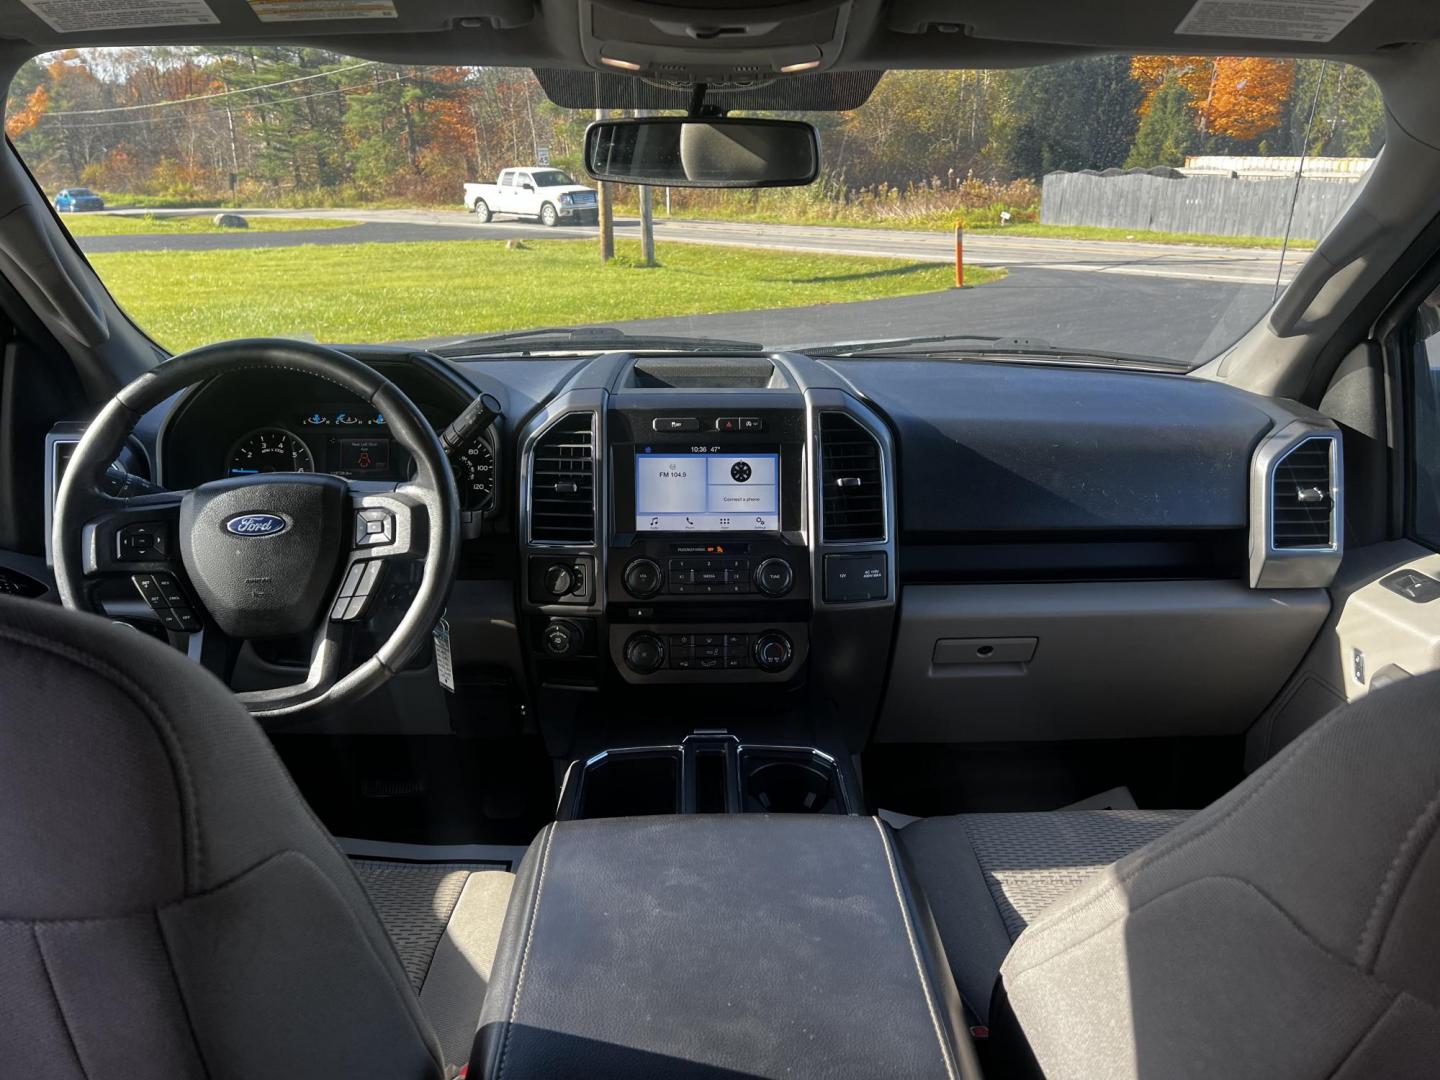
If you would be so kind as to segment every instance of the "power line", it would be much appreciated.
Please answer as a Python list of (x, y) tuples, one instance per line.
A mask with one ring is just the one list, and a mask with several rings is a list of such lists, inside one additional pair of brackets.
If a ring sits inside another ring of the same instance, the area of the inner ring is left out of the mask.
[[(356, 91), (367, 91), (379, 87), (410, 80), (411, 76), (402, 74), (376, 82), (359, 83), (344, 87), (250, 104), (242, 106), (246, 110), (271, 107)], [(164, 117), (77, 124), (65, 122), (63, 112), (41, 115), (38, 122), (44, 122), (53, 119), (60, 119), (64, 128), (71, 131), (101, 129), (162, 123), (174, 121), (189, 121), (197, 118), (196, 114), (174, 114)], [(225, 110), (212, 108), (204, 110), (203, 116), (221, 115)]]
[(208, 94), (145, 104), (97, 109), (63, 110), (46, 114), (57, 117), (72, 115), (97, 115), (118, 113), (180, 105), (258, 91), (336, 75), (346, 72), (374, 66), (377, 61), (367, 61), (347, 66), (285, 80)]

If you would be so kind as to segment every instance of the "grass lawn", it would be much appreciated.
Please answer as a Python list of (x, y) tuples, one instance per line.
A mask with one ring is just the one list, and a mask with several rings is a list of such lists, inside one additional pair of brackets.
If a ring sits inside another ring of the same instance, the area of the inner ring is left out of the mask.
[(243, 230), (219, 227), (213, 224), (213, 215), (118, 215), (101, 212), (63, 213), (61, 218), (73, 236), (145, 235), (191, 233), (279, 232), (342, 227), (357, 224), (351, 220), (257, 216), (247, 217), (248, 229)]
[[(90, 260), (126, 311), (162, 344), (177, 351), (212, 341), (243, 336), (312, 336), (320, 341), (382, 342), (536, 327), (775, 308), (872, 299), (940, 290), (954, 282), (951, 266), (892, 259), (807, 255), (701, 245), (661, 245), (659, 268), (638, 267), (638, 242), (619, 242), (616, 262), (602, 268), (593, 239), (528, 241), (524, 249), (508, 250), (500, 240), (298, 246), (217, 251), (97, 253)], [(966, 281), (981, 284), (1004, 277), (1004, 269), (968, 268)]]

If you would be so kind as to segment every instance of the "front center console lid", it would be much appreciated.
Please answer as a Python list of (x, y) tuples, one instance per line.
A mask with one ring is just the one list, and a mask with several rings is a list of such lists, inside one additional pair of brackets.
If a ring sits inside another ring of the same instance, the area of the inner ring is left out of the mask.
[(923, 900), (910, 891), (886, 827), (874, 818), (854, 816), (688, 815), (558, 822), (544, 829), (521, 864), (481, 1018), (469, 1075), (479, 1078), (742, 1078), (934, 1078), (945, 1080), (978, 1075), (949, 970), (938, 960)]

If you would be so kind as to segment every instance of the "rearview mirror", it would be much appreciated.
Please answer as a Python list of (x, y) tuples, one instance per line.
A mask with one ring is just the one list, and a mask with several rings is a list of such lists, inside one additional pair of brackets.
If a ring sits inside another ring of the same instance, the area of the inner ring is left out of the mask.
[(596, 180), (670, 187), (751, 188), (806, 185), (814, 181), (819, 171), (818, 133), (811, 124), (799, 121), (741, 118), (705, 118), (656, 117), (650, 118), (598, 121), (587, 128), (585, 144), (585, 163), (588, 174)]

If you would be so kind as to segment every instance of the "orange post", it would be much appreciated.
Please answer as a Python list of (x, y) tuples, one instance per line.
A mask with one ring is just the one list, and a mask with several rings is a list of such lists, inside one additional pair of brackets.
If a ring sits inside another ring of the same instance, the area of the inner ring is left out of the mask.
[(964, 226), (963, 220), (957, 220), (955, 227), (955, 288), (964, 288), (963, 234)]

